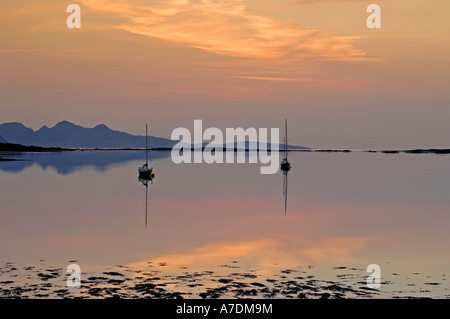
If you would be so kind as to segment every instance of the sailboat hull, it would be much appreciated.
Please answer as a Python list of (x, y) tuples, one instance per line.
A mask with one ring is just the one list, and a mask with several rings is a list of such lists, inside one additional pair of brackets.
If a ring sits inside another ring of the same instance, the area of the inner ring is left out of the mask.
[(141, 169), (140, 167), (139, 172), (139, 178), (141, 179), (145, 179), (149, 180), (153, 179), (155, 175), (154, 174), (152, 171), (153, 170), (145, 169)]
[(280, 166), (281, 170), (287, 171), (291, 169), (291, 166), (289, 162), (282, 162)]

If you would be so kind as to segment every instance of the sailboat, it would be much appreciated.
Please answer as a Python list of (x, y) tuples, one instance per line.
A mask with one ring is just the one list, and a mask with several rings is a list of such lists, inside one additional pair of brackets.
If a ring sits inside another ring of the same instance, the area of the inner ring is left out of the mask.
[(153, 174), (153, 170), (152, 166), (150, 169), (148, 166), (148, 127), (146, 123), (146, 162), (142, 166), (138, 168), (139, 176), (139, 180), (142, 181), (142, 180), (146, 181), (153, 180), (153, 179), (155, 176), (154, 172)]
[(284, 157), (281, 162), (281, 170), (285, 171), (289, 171), (291, 168), (291, 166), (288, 160), (287, 140), (287, 119), (285, 119), (285, 128), (284, 147)]

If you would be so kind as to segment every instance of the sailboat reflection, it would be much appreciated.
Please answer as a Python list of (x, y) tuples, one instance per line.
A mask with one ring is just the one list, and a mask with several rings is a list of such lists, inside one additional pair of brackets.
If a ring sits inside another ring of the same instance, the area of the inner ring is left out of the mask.
[(153, 183), (153, 179), (150, 177), (149, 179), (140, 177), (139, 179), (138, 177), (139, 182), (140, 182), (145, 186), (146, 190), (146, 194), (145, 209), (145, 226), (147, 229), (148, 212), (149, 190), (148, 191), (149, 186), (149, 182)]
[(283, 190), (284, 202), (284, 206), (285, 216), (287, 212), (287, 207), (288, 189), (288, 175), (289, 169), (281, 169), (283, 174)]

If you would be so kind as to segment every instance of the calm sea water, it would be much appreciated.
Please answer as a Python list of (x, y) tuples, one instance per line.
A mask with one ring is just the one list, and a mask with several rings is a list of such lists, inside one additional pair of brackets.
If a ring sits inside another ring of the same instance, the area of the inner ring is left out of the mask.
[(42, 264), (55, 265), (64, 269), (73, 260), (85, 271), (102, 271), (120, 265), (138, 268), (151, 261), (166, 267), (164, 271), (175, 273), (185, 269), (220, 271), (227, 264), (234, 263), (268, 276), (284, 269), (307, 269), (317, 278), (335, 280), (339, 269), (351, 268), (365, 275), (368, 264), (380, 264), (384, 284), (380, 289), (394, 293), (407, 290), (410, 295), (436, 297), (450, 297), (448, 278), (450, 274), (450, 157), (430, 154), (330, 153), (295, 152), (289, 155), (293, 167), (288, 176), (288, 196), (286, 213), (283, 192), (284, 177), (281, 171), (274, 175), (259, 175), (260, 164), (173, 164), (169, 152), (149, 152), (157, 178), (148, 187), (148, 207), (146, 212), (146, 187), (138, 181), (137, 168), (142, 165), (144, 153), (136, 151), (87, 151), (83, 152), (25, 154), (15, 157), (25, 160), (18, 162), (0, 162), (0, 261), (22, 266)]

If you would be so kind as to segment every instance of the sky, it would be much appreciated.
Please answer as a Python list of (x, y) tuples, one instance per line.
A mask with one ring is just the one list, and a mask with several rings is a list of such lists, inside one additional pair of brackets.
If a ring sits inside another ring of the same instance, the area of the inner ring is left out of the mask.
[[(0, 6), (0, 123), (18, 121), (34, 129), (66, 120), (88, 127), (103, 123), (114, 129), (143, 135), (145, 122), (149, 124), (149, 134), (168, 138), (176, 127), (193, 128), (193, 119), (203, 119), (203, 128), (212, 127), (283, 127), (285, 117), (289, 122), (289, 143), (317, 148), (414, 148), (449, 147), (450, 91), (450, 23), (447, 18), (450, 11), (450, 3), (446, 0), (159, 0), (84, 0), (72, 1), (50, 0), (17, 0), (2, 2)], [(368, 29), (366, 6), (375, 2), (381, 7), (381, 29)], [(66, 7), (75, 2), (81, 7), (81, 29), (68, 29)]]

